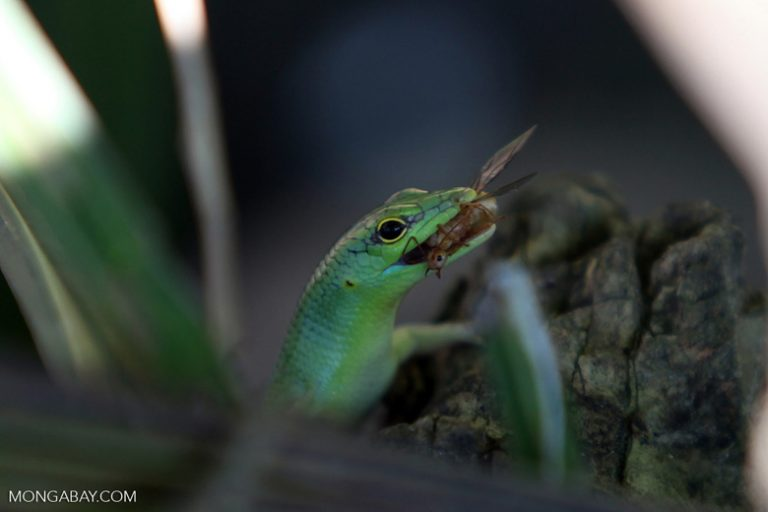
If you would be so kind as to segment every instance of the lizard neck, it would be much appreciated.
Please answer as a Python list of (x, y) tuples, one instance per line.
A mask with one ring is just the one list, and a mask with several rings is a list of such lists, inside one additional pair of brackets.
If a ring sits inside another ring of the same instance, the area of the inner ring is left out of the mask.
[(397, 309), (407, 290), (370, 286), (350, 273), (351, 265), (330, 253), (318, 268), (304, 292), (292, 321), (278, 361), (270, 392), (281, 396), (281, 400), (292, 405), (305, 401), (310, 402), (300, 406), (304, 409), (335, 409), (350, 414), (369, 404), (371, 396), (378, 396), (384, 389), (397, 368), (391, 343)]

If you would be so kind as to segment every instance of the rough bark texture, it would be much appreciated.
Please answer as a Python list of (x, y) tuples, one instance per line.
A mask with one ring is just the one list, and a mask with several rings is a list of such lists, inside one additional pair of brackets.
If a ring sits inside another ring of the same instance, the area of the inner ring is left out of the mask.
[[(726, 213), (705, 201), (670, 205), (649, 219), (632, 225), (617, 194), (599, 177), (573, 177), (542, 180), (519, 193), (508, 210), (490, 249), (492, 258), (517, 257), (528, 263), (538, 287), (539, 299), (547, 315), (551, 337), (558, 350), (561, 376), (565, 385), (572, 428), (596, 489), (730, 507), (745, 506), (742, 466), (746, 430), (752, 405), (764, 385), (763, 308), (760, 294), (745, 295), (741, 274), (742, 235)], [(482, 350), (456, 347), (434, 357), (417, 359), (404, 369), (389, 395), (390, 420), (377, 436), (384, 444), (456, 462), (474, 462), (491, 467), (506, 467), (510, 461), (501, 447), (505, 433), (494, 413), (492, 393), (485, 384)], [(445, 318), (468, 317), (481, 286), (469, 279), (449, 298)]]

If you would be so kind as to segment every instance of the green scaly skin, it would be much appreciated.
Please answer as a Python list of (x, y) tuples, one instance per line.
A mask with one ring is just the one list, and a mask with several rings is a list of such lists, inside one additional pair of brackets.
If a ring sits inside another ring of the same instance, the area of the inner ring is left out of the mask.
[[(302, 413), (340, 421), (354, 420), (366, 412), (381, 396), (391, 381), (399, 363), (412, 354), (473, 336), (467, 327), (459, 324), (425, 325), (394, 329), (395, 318), (400, 302), (411, 288), (426, 277), (427, 263), (408, 265), (400, 263), (405, 248), (411, 249), (428, 238), (458, 213), (460, 204), (474, 199), (478, 195), (474, 189), (461, 187), (433, 192), (409, 189), (396, 193), (383, 205), (364, 217), (339, 240), (317, 268), (305, 291), (291, 324), (268, 393), (268, 404), (281, 410), (297, 410)], [(404, 236), (394, 243), (384, 243), (377, 234), (377, 227), (383, 218), (401, 218), (408, 226)], [(468, 242), (448, 259), (449, 264), (484, 243), (496, 230), (494, 225)]]

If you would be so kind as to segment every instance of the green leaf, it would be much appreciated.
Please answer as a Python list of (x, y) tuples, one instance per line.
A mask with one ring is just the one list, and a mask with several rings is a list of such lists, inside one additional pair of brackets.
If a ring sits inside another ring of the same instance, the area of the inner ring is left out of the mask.
[(40, 353), (51, 373), (66, 384), (85, 385), (101, 384), (157, 389), (179, 393), (200, 392), (229, 400), (233, 391), (219, 358), (207, 336), (197, 292), (183, 276), (157, 230), (158, 223), (134, 188), (102, 136), (92, 109), (21, 2), (1, 0), (0, 5), (0, 45), (13, 50), (0, 52), (0, 210), (4, 224), (0, 236), (0, 265), (21, 307)]
[(105, 369), (91, 332), (75, 304), (3, 185), (0, 182), (0, 216), (3, 220), (0, 230), (0, 265), (8, 277), (9, 283), (16, 294), (22, 298), (21, 304), (36, 339), (41, 346), (41, 353), (48, 368), (62, 381), (75, 381), (78, 375), (92, 375), (103, 374)]
[(511, 432), (508, 443), (513, 460), (518, 460), (549, 480), (560, 481), (564, 478), (569, 461), (565, 411), (562, 387), (555, 351), (550, 339), (539, 308), (535, 289), (524, 267), (515, 263), (498, 263), (489, 270), (487, 293), (478, 308), (476, 328), (486, 342), (489, 372), (495, 387), (502, 414)]

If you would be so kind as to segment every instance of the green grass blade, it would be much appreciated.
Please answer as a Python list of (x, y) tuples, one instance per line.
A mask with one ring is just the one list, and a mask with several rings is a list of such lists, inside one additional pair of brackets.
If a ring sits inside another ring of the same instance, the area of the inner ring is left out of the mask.
[(0, 182), (2, 186), (2, 218), (8, 232), (2, 241), (0, 265), (24, 311), (39, 350), (54, 375), (69, 383), (92, 384), (95, 374), (116, 383), (181, 392), (198, 391), (221, 397), (231, 397), (230, 383), (205, 332), (201, 305), (193, 287), (183, 278), (156, 228), (158, 223), (129, 182), (107, 143), (100, 137), (98, 124), (90, 107), (23, 5), (15, 0), (0, 0), (0, 44), (9, 51), (0, 52)]
[[(151, 404), (131, 400), (125, 396), (119, 401), (62, 390), (46, 379), (34, 377), (9, 365), (0, 363), (0, 389), (24, 390), (23, 394), (17, 393), (0, 394), (0, 510), (7, 510), (183, 510), (175, 505), (196, 489), (216, 459), (228, 429), (229, 419), (217, 411), (159, 401)], [(79, 491), (122, 490), (136, 493), (135, 504), (96, 503), (10, 503), (9, 491), (16, 493), (25, 490)]]
[(75, 381), (78, 375), (88, 375), (92, 377), (104, 374), (106, 364), (102, 359), (92, 333), (79, 313), (78, 308), (43, 252), (40, 246), (2, 184), (0, 182), (0, 217), (4, 221), (0, 226), (0, 265), (8, 277), (9, 284), (19, 300), (24, 314), (41, 348), (40, 352), (46, 366), (60, 381), (69, 382)]
[(197, 215), (203, 263), (208, 326), (223, 352), (231, 351), (241, 337), (239, 308), (233, 195), (229, 181), (225, 152), (207, 34), (205, 7), (203, 0), (190, 0), (183, 2), (155, 0), (155, 6), (174, 70), (185, 151), (185, 168)]
[(566, 419), (562, 387), (555, 352), (540, 312), (534, 287), (526, 271), (521, 265), (512, 263), (499, 263), (489, 271), (488, 290), (478, 309), (477, 328), (486, 342), (489, 371), (496, 388), (501, 411), (511, 431), (509, 446), (513, 460), (519, 460), (549, 479), (559, 481), (563, 479), (568, 461), (566, 434)]

